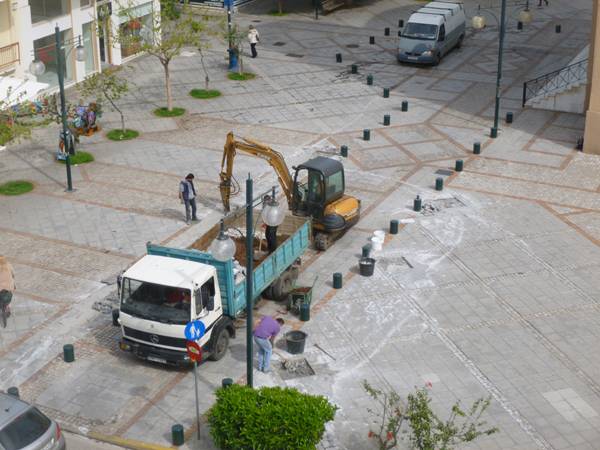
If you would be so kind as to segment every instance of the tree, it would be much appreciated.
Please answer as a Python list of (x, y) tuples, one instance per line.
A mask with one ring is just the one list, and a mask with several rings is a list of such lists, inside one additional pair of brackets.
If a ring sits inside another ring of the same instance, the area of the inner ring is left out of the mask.
[(226, 30), (224, 34), (225, 39), (228, 41), (236, 54), (238, 58), (238, 72), (241, 76), (244, 73), (243, 68), (243, 44), (247, 38), (247, 33), (239, 27), (236, 23), (232, 23), (231, 30)]
[[(122, 46), (131, 46), (138, 51), (146, 53), (158, 59), (164, 70), (166, 95), (167, 99), (167, 111), (173, 111), (170, 65), (171, 61), (180, 54), (185, 47), (192, 46), (197, 48), (201, 46), (205, 32), (205, 24), (196, 20), (194, 15), (187, 2), (179, 6), (176, 0), (161, 0), (161, 11), (151, 13), (149, 22), (142, 24), (135, 13), (135, 7), (131, 5), (126, 7), (120, 6), (121, 10), (119, 14), (127, 19), (126, 24), (120, 26), (115, 35), (115, 41)], [(208, 20), (204, 16), (203, 21)]]
[[(467, 411), (463, 410), (458, 401), (452, 406), (450, 414), (446, 421), (441, 420), (431, 408), (430, 404), (431, 400), (427, 388), (420, 388), (407, 396), (406, 407), (400, 397), (395, 391), (385, 392), (374, 388), (365, 380), (363, 386), (366, 392), (376, 401), (378, 406), (377, 410), (367, 409), (376, 417), (375, 421), (378, 425), (375, 430), (369, 430), (368, 437), (376, 440), (380, 450), (388, 450), (397, 446), (402, 432), (411, 444), (411, 448), (421, 450), (450, 450), (463, 443), (470, 442), (483, 435), (490, 435), (497, 432), (498, 428), (486, 428), (487, 423), (480, 418), (490, 404), (492, 397), (477, 399)], [(431, 388), (431, 382), (426, 385)]]
[(121, 120), (121, 130), (123, 134), (126, 132), (124, 115), (121, 109), (117, 106), (116, 102), (129, 90), (127, 79), (119, 76), (121, 67), (113, 67), (105, 69), (101, 72), (93, 74), (87, 77), (81, 82), (77, 84), (78, 91), (82, 96), (87, 98), (91, 97), (95, 97), (97, 102), (102, 104), (104, 100), (109, 102), (113, 110), (119, 113)]

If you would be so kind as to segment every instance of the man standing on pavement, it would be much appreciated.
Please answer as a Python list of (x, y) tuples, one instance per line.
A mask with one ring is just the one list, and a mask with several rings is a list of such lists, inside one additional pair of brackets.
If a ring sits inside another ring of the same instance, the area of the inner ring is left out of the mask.
[[(16, 288), (14, 277), (14, 272), (12, 266), (4, 256), (0, 256), (0, 307), (8, 306), (11, 302), (13, 294)], [(8, 313), (10, 314), (10, 310), (11, 309), (7, 308)]]
[(252, 58), (256, 58), (257, 56), (256, 44), (259, 42), (259, 34), (255, 27), (252, 25), (249, 26), (248, 38), (250, 45), (252, 54)]
[(196, 199), (195, 201), (196, 193), (195, 188), (193, 182), (194, 176), (191, 172), (180, 182), (179, 191), (179, 196), (181, 203), (185, 204), (186, 218), (186, 224), (190, 225), (190, 209), (191, 211), (191, 221), (197, 221), (196, 210)]
[(275, 336), (279, 333), (284, 322), (284, 320), (280, 318), (275, 319), (270, 316), (263, 317), (253, 333), (255, 342), (258, 348), (258, 370), (267, 373), (270, 371), (270, 361), (272, 353), (273, 343)]

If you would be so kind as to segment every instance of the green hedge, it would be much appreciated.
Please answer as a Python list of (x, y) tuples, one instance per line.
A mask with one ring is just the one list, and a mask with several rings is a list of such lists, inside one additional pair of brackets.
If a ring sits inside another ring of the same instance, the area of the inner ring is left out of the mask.
[(224, 450), (313, 450), (320, 441), (324, 432), (326, 423), (333, 420), (337, 407), (333, 405), (324, 397), (305, 394), (293, 388), (265, 387), (254, 389), (245, 386), (234, 385), (219, 389), (216, 393), (217, 401), (209, 411), (208, 416), (211, 436), (216, 445)]

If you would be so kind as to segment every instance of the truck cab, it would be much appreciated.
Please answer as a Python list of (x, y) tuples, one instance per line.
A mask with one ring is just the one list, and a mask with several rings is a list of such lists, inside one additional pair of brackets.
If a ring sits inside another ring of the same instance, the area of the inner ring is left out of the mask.
[(412, 14), (403, 30), (399, 43), (398, 60), (401, 62), (437, 65), (443, 56), (456, 47), (460, 47), (464, 39), (466, 27), (464, 9), (461, 3), (437, 1), (429, 3)]
[(186, 351), (185, 327), (190, 321), (201, 320), (205, 326), (207, 333), (196, 342), (203, 348), (203, 356), (215, 360), (222, 359), (227, 349), (230, 337), (234, 337), (235, 333), (231, 319), (223, 314), (220, 290), (215, 267), (197, 262), (154, 255), (146, 255), (122, 274), (119, 281), (120, 307), (117, 322), (122, 332), (121, 349), (133, 352), (136, 356), (151, 361), (177, 365), (189, 363), (189, 358)]

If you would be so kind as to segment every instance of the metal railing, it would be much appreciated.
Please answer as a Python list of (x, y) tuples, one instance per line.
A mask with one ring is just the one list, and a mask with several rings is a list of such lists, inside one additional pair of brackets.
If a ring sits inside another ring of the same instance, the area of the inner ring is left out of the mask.
[(584, 59), (560, 69), (546, 74), (534, 79), (526, 81), (523, 85), (522, 102), (523, 108), (526, 102), (534, 98), (552, 94), (560, 90), (568, 87), (579, 81), (587, 80), (588, 59)]
[(20, 58), (19, 43), (14, 43), (7, 46), (0, 47), (0, 70), (4, 69), (15, 63), (19, 62)]

